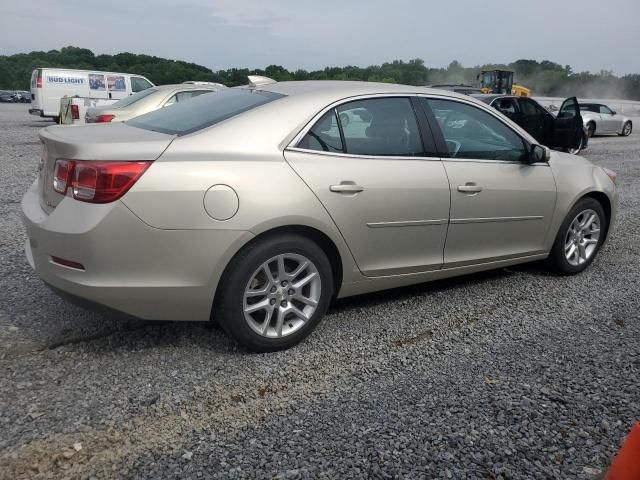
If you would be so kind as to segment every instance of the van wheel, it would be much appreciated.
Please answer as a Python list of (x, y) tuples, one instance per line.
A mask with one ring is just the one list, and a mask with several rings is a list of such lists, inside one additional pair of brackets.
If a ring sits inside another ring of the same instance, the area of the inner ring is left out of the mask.
[(548, 259), (551, 268), (562, 275), (574, 275), (586, 269), (594, 260), (604, 240), (607, 222), (603, 207), (598, 201), (589, 197), (582, 199), (571, 209), (560, 228)]
[(316, 327), (327, 309), (333, 294), (333, 280), (330, 262), (322, 249), (316, 244), (303, 236), (292, 234), (285, 234), (274, 237), (269, 237), (248, 246), (236, 255), (229, 264), (220, 282), (221, 287), (218, 293), (213, 313), (226, 333), (240, 344), (255, 352), (266, 352), (290, 348), (306, 338)]

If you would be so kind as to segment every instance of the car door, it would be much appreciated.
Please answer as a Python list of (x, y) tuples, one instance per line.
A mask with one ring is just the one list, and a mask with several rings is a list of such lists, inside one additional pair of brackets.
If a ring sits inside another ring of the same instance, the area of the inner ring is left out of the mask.
[(584, 131), (584, 127), (578, 102), (576, 97), (570, 97), (563, 102), (556, 118), (555, 117), (553, 132), (553, 142), (550, 147), (562, 149), (573, 149), (578, 148), (581, 144)]
[(613, 133), (621, 131), (622, 127), (621, 116), (616, 115), (608, 106), (604, 105), (600, 105), (599, 110), (601, 118), (602, 133)]
[(542, 144), (546, 144), (549, 136), (549, 125), (545, 118), (545, 111), (531, 99), (522, 97), (517, 99), (520, 112), (517, 123), (526, 131)]
[(547, 163), (528, 164), (526, 160), (531, 149), (518, 133), (492, 113), (462, 100), (425, 98), (423, 104), (433, 130), (451, 186), (451, 202), (450, 221), (444, 253), (444, 268), (463, 266), (537, 254), (545, 252), (544, 242), (555, 207), (556, 187), (551, 169)]
[(286, 160), (315, 194), (331, 216), (346, 241), (362, 273), (368, 276), (378, 276), (427, 271), (441, 268), (450, 206), (449, 185), (444, 167), (437, 155), (431, 136), (422, 134), (427, 122), (425, 118), (416, 116), (415, 101), (406, 96), (365, 98), (347, 102), (330, 108), (299, 135), (300, 139), (285, 150)]

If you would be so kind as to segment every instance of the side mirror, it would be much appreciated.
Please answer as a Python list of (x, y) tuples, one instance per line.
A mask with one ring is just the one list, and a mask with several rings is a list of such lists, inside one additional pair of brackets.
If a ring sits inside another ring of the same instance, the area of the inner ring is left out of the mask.
[(551, 153), (549, 148), (538, 144), (533, 144), (530, 150), (528, 159), (528, 163), (531, 164), (543, 162), (548, 162), (550, 158)]
[(612, 110), (611, 113), (612, 115), (616, 115), (618, 113), (616, 111)]

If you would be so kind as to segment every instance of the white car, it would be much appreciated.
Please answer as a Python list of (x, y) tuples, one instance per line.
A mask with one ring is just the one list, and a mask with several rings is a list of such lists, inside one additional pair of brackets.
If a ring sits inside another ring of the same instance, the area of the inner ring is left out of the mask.
[(603, 104), (591, 103), (580, 103), (581, 115), (589, 137), (595, 134), (617, 134), (621, 136), (630, 136), (633, 126), (630, 118), (620, 114)]
[(90, 108), (86, 111), (85, 123), (103, 123), (120, 122), (128, 120), (152, 111), (194, 98), (200, 95), (218, 91), (228, 88), (221, 84), (198, 84), (186, 83), (180, 84), (155, 86), (109, 105)]

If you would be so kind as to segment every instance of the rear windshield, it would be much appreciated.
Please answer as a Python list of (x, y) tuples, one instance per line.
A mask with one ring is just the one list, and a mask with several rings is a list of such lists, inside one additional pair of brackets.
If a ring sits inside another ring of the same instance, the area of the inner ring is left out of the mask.
[(157, 91), (157, 89), (153, 88), (150, 88), (143, 90), (134, 94), (124, 98), (110, 105), (109, 108), (122, 108), (130, 105), (134, 103), (143, 98), (144, 98)]
[(173, 105), (135, 118), (126, 122), (129, 125), (136, 127), (168, 134), (184, 135), (200, 130), (257, 107), (283, 97), (284, 95), (272, 92), (246, 89), (229, 89), (206, 95), (202, 95), (182, 103), (180, 102)]

